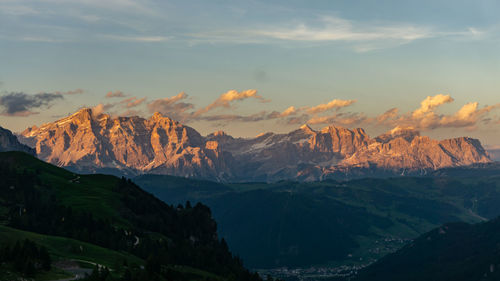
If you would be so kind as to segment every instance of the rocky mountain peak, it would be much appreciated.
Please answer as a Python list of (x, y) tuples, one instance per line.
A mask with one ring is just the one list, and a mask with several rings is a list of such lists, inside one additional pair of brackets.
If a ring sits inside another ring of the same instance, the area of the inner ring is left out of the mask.
[(313, 130), (309, 125), (305, 124), (304, 124), (298, 128), (307, 134), (311, 134), (311, 135), (316, 133), (317, 132)]
[(218, 137), (222, 137), (227, 136), (227, 133), (224, 131), (221, 130), (214, 132), (213, 135)]
[(94, 114), (91, 108), (82, 108), (73, 114), (68, 117), (68, 118), (82, 120), (80, 121), (88, 120), (92, 120), (92, 118)]
[(157, 122), (163, 122), (175, 124), (178, 124), (178, 122), (172, 119), (167, 116), (165, 116), (159, 112), (155, 112), (149, 119), (150, 121)]

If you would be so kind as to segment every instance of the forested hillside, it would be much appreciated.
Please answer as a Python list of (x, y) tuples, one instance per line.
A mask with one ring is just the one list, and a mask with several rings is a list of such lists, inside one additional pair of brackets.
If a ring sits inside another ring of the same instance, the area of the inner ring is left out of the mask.
[[(259, 280), (258, 276), (244, 269), (241, 260), (231, 254), (225, 241), (218, 238), (216, 224), (212, 217), (210, 209), (203, 204), (168, 205), (141, 189), (129, 180), (103, 175), (78, 175), (45, 163), (27, 154), (16, 152), (0, 153), (0, 220), (3, 224), (2, 233), (15, 233), (15, 229), (56, 237), (64, 237), (98, 246), (102, 249), (124, 254), (123, 264), (131, 262), (138, 263), (137, 266), (118, 266), (108, 278), (121, 278), (122, 273), (136, 280), (167, 280), (178, 273), (172, 266), (182, 266), (196, 269), (212, 274), (216, 278), (227, 278), (237, 280)], [(53, 246), (53, 250), (49, 252), (58, 259), (63, 260), (69, 258), (62, 254), (66, 249)], [(12, 247), (15, 239), (10, 235), (8, 239), (2, 239), (0, 243), (4, 247)], [(99, 262), (88, 260), (90, 264)]]

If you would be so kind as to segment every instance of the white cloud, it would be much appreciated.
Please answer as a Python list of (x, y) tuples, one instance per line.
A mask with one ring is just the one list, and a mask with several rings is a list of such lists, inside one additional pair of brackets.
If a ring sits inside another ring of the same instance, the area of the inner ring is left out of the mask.
[(158, 42), (162, 42), (167, 41), (171, 38), (163, 36), (126, 36), (118, 35), (107, 34), (99, 36), (105, 39), (116, 41), (131, 42), (153, 42), (151, 43)]
[(338, 109), (344, 107), (346, 107), (356, 102), (356, 100), (347, 100), (336, 99), (324, 104), (320, 104), (316, 106), (309, 108), (307, 111), (312, 114), (320, 113), (334, 108)]
[(455, 100), (449, 95), (438, 94), (434, 96), (429, 96), (421, 102), (420, 107), (409, 113), (398, 115), (398, 108), (393, 108), (378, 116), (375, 119), (379, 125), (396, 126), (411, 126), (421, 130), (432, 130), (440, 128), (466, 128), (470, 130), (477, 128), (480, 122), (486, 123), (489, 119), (488, 114), (492, 111), (500, 108), (500, 103), (490, 106), (486, 106), (479, 108), (479, 102), (470, 102), (464, 105), (457, 111), (451, 114), (441, 114), (436, 110), (441, 106), (448, 103), (451, 103)]
[(449, 103), (454, 101), (454, 99), (449, 95), (438, 94), (438, 95), (433, 96), (429, 96), (421, 102), (421, 106), (411, 114), (416, 118), (422, 117), (426, 114), (431, 112), (437, 107), (446, 103)]
[(257, 90), (249, 89), (250, 90), (241, 91), (239, 92), (235, 90), (230, 90), (225, 93), (221, 94), (216, 100), (209, 105), (196, 111), (194, 116), (198, 116), (219, 107), (230, 108), (232, 102), (244, 100), (250, 98), (254, 98), (260, 100), (261, 102), (265, 102), (269, 101), (257, 94)]

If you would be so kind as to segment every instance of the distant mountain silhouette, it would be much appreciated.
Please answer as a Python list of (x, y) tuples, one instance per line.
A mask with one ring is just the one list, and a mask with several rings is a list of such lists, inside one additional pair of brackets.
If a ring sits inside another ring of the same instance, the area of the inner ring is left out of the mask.
[(21, 151), (34, 155), (36, 154), (35, 150), (26, 145), (20, 143), (15, 135), (10, 131), (1, 127), (0, 128), (0, 152), (13, 151)]

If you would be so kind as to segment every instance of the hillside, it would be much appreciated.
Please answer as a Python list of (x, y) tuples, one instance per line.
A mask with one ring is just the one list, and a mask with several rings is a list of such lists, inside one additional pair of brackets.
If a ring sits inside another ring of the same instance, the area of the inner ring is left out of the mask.
[(380, 177), (399, 175), (422, 175), (441, 168), (465, 166), (477, 163), (490, 163), (491, 159), (478, 140), (466, 137), (441, 140), (434, 140), (424, 136), (414, 129), (397, 127), (386, 133), (376, 137), (369, 137), (363, 128), (350, 129), (333, 126), (328, 126), (320, 130), (315, 130), (305, 125), (291, 132), (282, 134), (265, 133), (252, 138), (235, 138), (220, 131), (204, 137), (194, 129), (157, 112), (147, 119), (140, 117), (115, 117), (105, 114), (97, 114), (90, 109), (84, 108), (69, 116), (54, 122), (28, 128), (20, 134), (20, 141), (36, 149), (39, 159), (79, 172), (88, 173), (102, 172), (123, 175), (157, 174), (178, 176), (227, 182), (250, 182), (254, 181), (273, 182), (281, 180), (311, 181), (329, 179), (351, 179), (369, 176)]
[[(193, 206), (189, 203), (175, 207), (164, 203), (129, 181), (111, 176), (99, 175), (79, 175), (43, 162), (27, 154), (20, 152), (0, 152), (0, 221), (4, 226), (0, 228), (1, 245), (12, 243), (15, 239), (26, 237), (46, 246), (53, 257), (58, 260), (83, 260), (108, 266), (115, 271), (112, 275), (119, 275), (123, 272), (131, 272), (136, 280), (166, 280), (177, 274), (183, 278), (183, 273), (174, 268), (181, 267), (195, 268), (200, 272), (208, 272), (214, 276), (240, 280), (260, 280), (243, 268), (241, 261), (231, 255), (225, 242), (217, 238), (216, 224), (206, 206), (199, 204)], [(129, 266), (124, 267), (120, 260), (128, 260)], [(141, 269), (140, 264), (146, 265), (145, 269)], [(71, 245), (78, 245), (75, 250)], [(207, 276), (197, 276), (202, 279)]]
[(220, 235), (226, 239), (231, 249), (243, 258), (248, 265), (255, 268), (274, 268), (283, 266), (300, 267), (315, 265), (343, 265), (366, 264), (398, 249), (410, 240), (444, 223), (456, 221), (477, 222), (500, 215), (500, 177), (496, 176), (470, 177), (417, 178), (407, 177), (384, 179), (365, 179), (349, 181), (329, 181), (305, 183), (297, 182), (226, 184), (191, 180), (159, 175), (145, 175), (133, 179), (142, 187), (170, 204), (175, 204), (186, 200), (201, 201), (212, 209), (219, 226)]
[(419, 237), (400, 250), (383, 258), (379, 261), (362, 271), (356, 281), (415, 281), (419, 280), (442, 281), (500, 280), (500, 219), (495, 219), (488, 222), (472, 225), (464, 223), (448, 223)]

